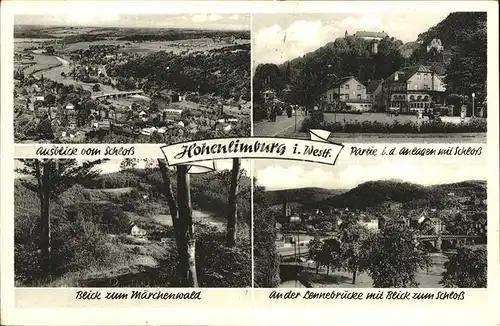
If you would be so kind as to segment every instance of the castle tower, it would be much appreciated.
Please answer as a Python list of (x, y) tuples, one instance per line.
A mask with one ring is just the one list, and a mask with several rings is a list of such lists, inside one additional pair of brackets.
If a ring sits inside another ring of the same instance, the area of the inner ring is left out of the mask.
[(345, 31), (345, 37), (349, 36), (348, 35), (348, 33), (346, 29)]

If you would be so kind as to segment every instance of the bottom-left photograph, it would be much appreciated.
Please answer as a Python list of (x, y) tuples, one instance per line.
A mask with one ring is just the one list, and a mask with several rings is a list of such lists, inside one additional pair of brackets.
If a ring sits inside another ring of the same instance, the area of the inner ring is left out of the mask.
[(83, 160), (51, 159), (17, 159), (15, 163), (14, 211), (15, 219), (15, 286), (20, 287), (187, 287), (236, 288), (251, 287), (252, 278), (251, 223), (251, 194), (250, 161), (238, 159), (215, 161), (215, 170), (201, 174), (191, 174), (186, 166), (168, 167), (163, 159)]

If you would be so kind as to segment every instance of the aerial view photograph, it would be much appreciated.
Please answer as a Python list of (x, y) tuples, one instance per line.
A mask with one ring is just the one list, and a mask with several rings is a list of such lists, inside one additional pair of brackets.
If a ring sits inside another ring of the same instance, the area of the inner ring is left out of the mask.
[(252, 30), (253, 92), (253, 129), (256, 136), (278, 136), (294, 138), (306, 138), (308, 129), (323, 129), (332, 132), (332, 141), (371, 143), (369, 142), (486, 143), (487, 125), (487, 12), (438, 12), (416, 11), (399, 13), (305, 14), (257, 14), (253, 16)]
[(351, 160), (342, 161), (335, 167), (290, 161), (278, 161), (262, 160), (254, 162), (254, 286), (262, 288), (485, 288), (487, 284), (487, 175), (485, 162), (480, 159), (419, 159), (394, 160), (390, 162), (382, 159), (361, 163)]
[(82, 160), (56, 159), (20, 159), (15, 161), (14, 200), (14, 266), (16, 287), (95, 287), (236, 288), (251, 287), (252, 273), (251, 243), (250, 162), (242, 159), (218, 160), (212, 172), (200, 174), (187, 173), (187, 166), (169, 168), (164, 159)]
[(232, 14), (207, 14), (163, 15), (144, 14), (140, 15), (117, 15), (108, 20), (102, 18), (78, 19), (78, 15), (15, 15), (14, 36), (14, 134), (16, 143), (169, 143), (194, 139), (230, 136), (250, 136), (250, 96), (250, 15)]

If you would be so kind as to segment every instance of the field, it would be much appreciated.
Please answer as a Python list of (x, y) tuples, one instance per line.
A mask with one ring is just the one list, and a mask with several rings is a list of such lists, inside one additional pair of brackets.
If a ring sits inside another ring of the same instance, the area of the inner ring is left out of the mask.
[(53, 56), (41, 55), (34, 55), (34, 60), (36, 64), (30, 66), (25, 69), (24, 72), (26, 75), (31, 74), (42, 69), (47, 69), (61, 64), (61, 62), (54, 57)]

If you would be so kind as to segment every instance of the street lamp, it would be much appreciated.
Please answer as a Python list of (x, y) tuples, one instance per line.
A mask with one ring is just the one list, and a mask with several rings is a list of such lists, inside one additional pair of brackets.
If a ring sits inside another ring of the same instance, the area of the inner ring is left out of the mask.
[(472, 93), (472, 100), (473, 98), (472, 107), (472, 117), (476, 116), (475, 115), (475, 111), (474, 113), (475, 109), (475, 93)]

